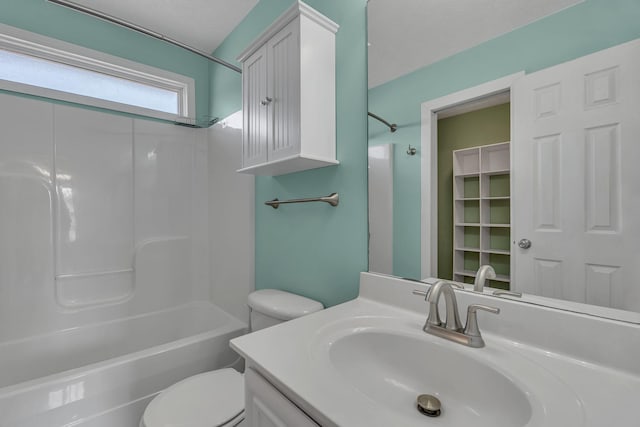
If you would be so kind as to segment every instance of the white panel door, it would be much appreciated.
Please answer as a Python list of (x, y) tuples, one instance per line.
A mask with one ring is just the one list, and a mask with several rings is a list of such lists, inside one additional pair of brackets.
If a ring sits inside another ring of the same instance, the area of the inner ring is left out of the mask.
[(274, 36), (267, 43), (269, 66), (269, 74), (268, 91), (270, 100), (268, 107), (269, 140), (267, 157), (269, 162), (275, 161), (299, 154), (300, 150), (300, 41), (299, 17), (290, 23)]
[[(635, 271), (640, 262), (640, 96), (640, 42), (634, 41), (525, 76), (514, 86), (513, 200), (515, 289), (528, 293), (597, 305), (636, 311), (640, 310), (640, 289)], [(517, 246), (521, 239), (531, 240), (531, 246), (527, 250)]]
[(267, 66), (266, 47), (262, 47), (247, 59), (243, 64), (243, 125), (244, 129), (243, 136), (243, 145), (242, 162), (243, 168), (267, 162), (267, 150), (268, 128), (267, 122), (269, 103), (267, 93)]

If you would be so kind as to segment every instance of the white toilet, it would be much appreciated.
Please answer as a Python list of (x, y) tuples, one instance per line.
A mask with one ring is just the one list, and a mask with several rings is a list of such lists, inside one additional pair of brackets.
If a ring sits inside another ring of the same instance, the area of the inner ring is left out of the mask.
[[(153, 399), (146, 408), (140, 423), (140, 427), (236, 427), (244, 420), (244, 386), (243, 375), (230, 367), (200, 374), (185, 379), (169, 387)], [(248, 304), (251, 310), (250, 323), (250, 331), (255, 331), (324, 309), (321, 303), (301, 296), (273, 289), (266, 289), (252, 292), (248, 298)]]

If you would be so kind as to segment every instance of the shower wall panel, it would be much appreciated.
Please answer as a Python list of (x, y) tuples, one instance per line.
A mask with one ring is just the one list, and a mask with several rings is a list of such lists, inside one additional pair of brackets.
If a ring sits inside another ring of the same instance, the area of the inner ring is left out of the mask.
[(53, 231), (52, 220), (53, 186), (52, 182), (53, 160), (53, 108), (51, 104), (5, 95), (0, 95), (0, 220), (0, 338), (18, 336), (23, 331), (35, 331), (55, 314), (54, 294)]
[(59, 304), (66, 307), (80, 307), (125, 299), (133, 292), (134, 219), (133, 214), (133, 119), (89, 110), (55, 105), (54, 133), (57, 206), (56, 213), (56, 296)]
[(208, 243), (207, 131), (56, 104), (9, 95), (0, 95), (0, 289), (0, 342), (77, 326), (145, 313), (209, 297)]

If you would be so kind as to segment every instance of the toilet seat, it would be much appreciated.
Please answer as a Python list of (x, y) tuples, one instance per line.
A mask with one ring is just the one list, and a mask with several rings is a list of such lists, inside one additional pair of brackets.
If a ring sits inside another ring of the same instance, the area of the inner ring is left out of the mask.
[(227, 368), (196, 375), (181, 381), (171, 386), (162, 392), (149, 403), (140, 422), (140, 427), (209, 427), (236, 426), (244, 417), (244, 386), (243, 375), (231, 368)]

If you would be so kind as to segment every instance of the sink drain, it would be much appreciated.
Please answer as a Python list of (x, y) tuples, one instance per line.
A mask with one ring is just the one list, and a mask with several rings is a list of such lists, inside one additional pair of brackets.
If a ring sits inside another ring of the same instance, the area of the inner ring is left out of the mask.
[(418, 411), (424, 415), (431, 417), (437, 417), (441, 415), (441, 404), (440, 400), (436, 397), (432, 395), (427, 394), (423, 394), (418, 396), (417, 401), (417, 407)]

